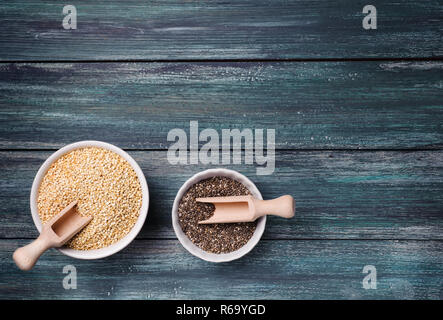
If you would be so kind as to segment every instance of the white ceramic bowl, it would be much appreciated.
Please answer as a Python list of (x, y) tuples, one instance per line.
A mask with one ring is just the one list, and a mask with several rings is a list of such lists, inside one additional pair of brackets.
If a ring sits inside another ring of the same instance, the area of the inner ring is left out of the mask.
[(191, 186), (200, 181), (206, 179), (216, 176), (222, 176), (230, 178), (241, 183), (251, 192), (253, 196), (261, 200), (262, 198), (260, 191), (257, 188), (247, 177), (235, 171), (221, 168), (217, 169), (210, 169), (196, 174), (186, 181), (177, 193), (173, 206), (172, 213), (172, 222), (175, 233), (181, 244), (192, 254), (204, 260), (212, 262), (228, 262), (239, 258), (243, 256), (253, 249), (253, 248), (259, 241), (264, 231), (266, 222), (266, 215), (258, 219), (256, 229), (253, 235), (245, 245), (237, 250), (229, 253), (217, 254), (206, 252), (194, 244), (186, 235), (183, 231), (179, 223), (178, 212), (178, 206), (181, 199), (186, 192)]
[(149, 192), (145, 177), (141, 169), (132, 157), (120, 148), (108, 143), (97, 141), (79, 141), (65, 146), (54, 153), (45, 161), (38, 171), (32, 185), (30, 200), (31, 210), (33, 221), (40, 233), (42, 228), (42, 223), (38, 214), (37, 200), (39, 187), (44, 176), (51, 165), (54, 162), (63, 155), (75, 149), (87, 147), (97, 147), (107, 149), (116, 153), (123, 157), (132, 167), (136, 173), (142, 189), (142, 203), (138, 219), (130, 232), (123, 238), (116, 243), (103, 248), (91, 250), (77, 250), (65, 247), (59, 248), (59, 251), (68, 256), (80, 259), (97, 259), (109, 256), (125, 248), (137, 235), (141, 229), (146, 219), (149, 203)]

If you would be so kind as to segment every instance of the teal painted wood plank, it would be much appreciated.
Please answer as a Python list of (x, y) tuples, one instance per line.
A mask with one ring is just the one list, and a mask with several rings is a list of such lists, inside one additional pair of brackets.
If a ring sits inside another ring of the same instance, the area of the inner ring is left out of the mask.
[(171, 0), (165, 1), (113, 0), (85, 1), (75, 0), (68, 3), (76, 6), (78, 14), (77, 30), (63, 30), (62, 25), (64, 4), (54, 0), (14, 0), (0, 3), (2, 31), (0, 35), (0, 60), (28, 60), (172, 59), (226, 59), (351, 58), (398, 57), (429, 57), (442, 56), (441, 38), (442, 34), (441, 1), (419, 1), (411, 0), (389, 1), (376, 0), (369, 2), (376, 6), (378, 15), (378, 30), (364, 30), (362, 26), (363, 15), (362, 8), (369, 3), (350, 0), (329, 1), (325, 0), (301, 0), (295, 1), (273, 0), (212, 1), (208, 2)]
[[(68, 258), (53, 249), (44, 255), (32, 271), (24, 272), (17, 269), (11, 258), (13, 250), (27, 242), (22, 240), (0, 240), (0, 299), (7, 299), (443, 299), (443, 246), (441, 241), (262, 241), (248, 255), (237, 261), (221, 264), (214, 264), (203, 261), (191, 255), (175, 240), (136, 240), (121, 252), (106, 259), (91, 261)], [(364, 265), (374, 265), (377, 270), (377, 289), (369, 290), (362, 289), (363, 269)], [(62, 273), (63, 266), (70, 264), (77, 268), (77, 290), (63, 290), (62, 281), (66, 274)]]
[[(257, 176), (253, 165), (237, 165), (227, 166), (245, 174), (256, 184), (265, 199), (290, 193), (295, 197), (297, 206), (295, 219), (288, 220), (270, 216), (263, 237), (267, 239), (443, 239), (443, 176), (443, 151), (405, 152), (312, 152), (278, 151), (276, 155), (276, 172), (269, 176)], [(32, 221), (29, 206), (29, 195), (32, 182), (39, 167), (52, 152), (15, 152), (0, 152), (0, 215), (2, 223), (0, 238), (31, 238), (37, 236), (37, 231)], [(129, 153), (138, 162), (146, 177), (150, 192), (150, 207), (147, 220), (138, 238), (151, 238), (176, 239), (171, 222), (172, 204), (181, 185), (194, 174), (202, 170), (217, 167), (208, 165), (169, 165), (164, 151), (133, 151)]]
[(143, 148), (168, 149), (167, 134), (172, 128), (181, 128), (189, 132), (190, 120), (198, 120), (200, 129), (213, 128), (220, 132), (224, 128), (276, 129), (276, 147), (280, 149), (334, 149), (441, 148), (443, 144), (442, 62), (372, 62), (278, 63), (245, 62), (241, 63), (105, 63), (41, 64), (0, 64), (0, 149), (24, 149), (57, 148), (69, 142), (87, 139), (102, 139), (128, 149)]

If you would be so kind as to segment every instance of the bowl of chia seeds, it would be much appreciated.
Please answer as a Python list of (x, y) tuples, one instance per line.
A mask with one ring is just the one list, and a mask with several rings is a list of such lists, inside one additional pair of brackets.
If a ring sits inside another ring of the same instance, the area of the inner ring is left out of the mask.
[(213, 197), (251, 195), (258, 199), (262, 199), (261, 193), (254, 184), (245, 176), (235, 171), (226, 169), (210, 169), (196, 174), (186, 181), (178, 192), (174, 201), (172, 212), (172, 222), (175, 233), (181, 244), (192, 254), (204, 260), (212, 262), (225, 262), (237, 259), (248, 253), (259, 241), (264, 231), (266, 220), (266, 216), (261, 217), (254, 222), (236, 223), (202, 224), (197, 223), (213, 216), (214, 208), (213, 204), (196, 202), (196, 198), (205, 197)]

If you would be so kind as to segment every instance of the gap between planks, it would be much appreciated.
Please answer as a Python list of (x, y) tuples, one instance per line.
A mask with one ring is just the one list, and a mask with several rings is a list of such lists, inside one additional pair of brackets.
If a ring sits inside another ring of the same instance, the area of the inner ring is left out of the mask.
[[(426, 148), (422, 147), (400, 148), (335, 148), (300, 148), (296, 149), (284, 148), (276, 148), (275, 151), (286, 152), (414, 152), (443, 151), (443, 145), (437, 144), (439, 145), (431, 145)], [(0, 148), (0, 152), (46, 152), (57, 151), (61, 148)], [(125, 151), (144, 152), (166, 152), (169, 150), (164, 148), (120, 148)], [(240, 151), (244, 152), (246, 149), (241, 147)], [(189, 152), (191, 151), (188, 147), (185, 151)], [(223, 148), (219, 148), (218, 151), (223, 151)], [(233, 147), (228, 150), (233, 152)]]
[[(431, 239), (408, 239), (400, 238), (402, 239), (390, 238), (378, 238), (374, 239), (368, 238), (276, 238), (270, 238), (262, 237), (259, 241), (379, 241), (377, 242), (385, 241), (412, 242), (410, 241), (419, 242), (427, 242), (432, 241), (443, 242), (443, 239), (437, 239), (439, 238)], [(179, 241), (178, 238), (169, 237), (159, 238), (149, 238), (142, 237), (140, 238), (136, 238), (132, 241)], [(0, 240), (35, 240), (35, 237), (12, 237), (8, 238), (0, 237)]]
[(397, 57), (351, 58), (293, 58), (259, 59), (261, 58), (253, 59), (114, 59), (108, 59), (96, 60), (92, 59), (78, 60), (63, 59), (55, 60), (0, 60), (0, 63), (4, 64), (15, 63), (206, 63), (204, 62), (211, 63), (231, 63), (244, 62), (259, 63), (291, 62), (358, 62), (395, 61), (399, 62), (430, 61), (443, 61), (443, 56), (432, 56), (430, 57)]

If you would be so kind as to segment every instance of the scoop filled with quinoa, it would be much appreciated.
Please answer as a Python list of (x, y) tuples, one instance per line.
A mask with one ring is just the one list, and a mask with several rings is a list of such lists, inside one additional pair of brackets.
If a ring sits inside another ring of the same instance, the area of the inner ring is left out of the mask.
[(115, 152), (103, 148), (93, 147), (76, 149), (62, 156), (50, 166), (40, 185), (37, 200), (38, 214), (43, 224), (53, 217), (74, 200), (78, 200), (77, 209), (82, 216), (93, 216), (92, 221), (66, 244), (70, 248), (78, 250), (91, 250), (106, 247), (117, 242), (127, 235), (133, 227), (138, 219), (142, 201), (142, 189), (136, 173), (128, 162)]

